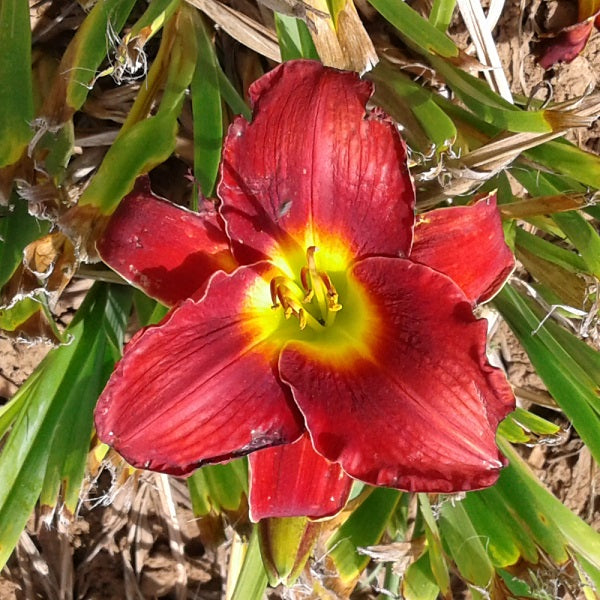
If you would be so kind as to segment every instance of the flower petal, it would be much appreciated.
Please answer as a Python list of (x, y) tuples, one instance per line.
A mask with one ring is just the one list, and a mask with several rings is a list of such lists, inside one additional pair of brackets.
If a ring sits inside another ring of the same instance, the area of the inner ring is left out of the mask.
[(365, 106), (372, 92), (372, 83), (360, 80), (356, 74), (323, 67), (319, 62), (301, 60), (286, 62), (257, 81), (249, 90), (254, 106), (254, 117), (251, 124), (239, 117), (230, 128), (223, 152), (222, 175), (218, 190), (229, 235), (268, 257), (276, 256), (279, 250), (298, 249), (303, 258), (307, 246), (322, 246), (323, 239), (340, 238), (349, 256), (356, 257), (374, 254), (395, 256), (409, 253), (412, 237), (414, 191), (407, 168), (405, 147), (393, 124), (381, 113), (366, 113)]
[(580, 22), (562, 29), (555, 34), (543, 38), (538, 45), (539, 63), (542, 68), (549, 69), (558, 62), (563, 62), (568, 63), (573, 61), (584, 49), (592, 32), (594, 24), (594, 20), (599, 18), (597, 13)]
[(158, 198), (151, 191), (147, 180), (141, 180), (134, 191), (124, 198), (111, 218), (105, 231), (98, 243), (98, 251), (103, 261), (128, 281), (140, 288), (150, 296), (170, 306), (202, 290), (210, 276), (217, 270), (231, 271), (238, 265), (229, 250), (229, 243), (216, 214), (202, 215), (183, 209)]
[(261, 450), (250, 455), (249, 460), (251, 477), (249, 498), (251, 519), (255, 522), (267, 517), (282, 517), (305, 516), (316, 518), (330, 516), (338, 512), (344, 507), (350, 492), (352, 481), (343, 471), (339, 464), (329, 462), (314, 451), (309, 435), (305, 434), (294, 443)]
[(103, 393), (96, 409), (96, 425), (99, 438), (112, 446), (132, 465), (178, 475), (187, 474), (201, 464), (221, 461), (272, 445), (291, 442), (299, 437), (303, 429), (301, 417), (290, 399), (289, 391), (279, 380), (276, 373), (276, 363), (280, 344), (262, 324), (264, 310), (248, 303), (248, 293), (262, 278), (273, 267), (264, 263), (250, 267), (242, 267), (229, 276), (219, 272), (210, 280), (205, 297), (199, 301), (188, 300), (172, 311), (161, 325), (148, 328), (131, 341)]
[(348, 346), (338, 352), (327, 345), (297, 341), (289, 342), (282, 351), (279, 366), (282, 379), (290, 385), (297, 403), (303, 413), (316, 450), (330, 460), (338, 462), (349, 475), (372, 484), (389, 486), (412, 491), (449, 492), (486, 487), (494, 482), (504, 461), (495, 444), (495, 433), (498, 423), (514, 407), (514, 398), (502, 372), (489, 366), (485, 355), (486, 321), (477, 321), (465, 296), (449, 278), (427, 267), (407, 260), (375, 257), (363, 260), (353, 268), (354, 285), (360, 285), (369, 294), (370, 307), (368, 340), (349, 340)]
[(425, 264), (447, 275), (457, 283), (473, 303), (479, 303), (487, 301), (497, 293), (514, 268), (514, 257), (505, 242), (500, 215), (496, 205), (495, 195), (491, 195), (470, 206), (437, 209), (418, 217), (410, 259)]

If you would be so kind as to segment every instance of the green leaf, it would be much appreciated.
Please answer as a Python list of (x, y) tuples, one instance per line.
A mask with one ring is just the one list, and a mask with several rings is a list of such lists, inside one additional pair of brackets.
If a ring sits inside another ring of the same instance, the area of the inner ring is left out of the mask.
[(375, 488), (352, 514), (330, 538), (327, 542), (329, 553), (337, 568), (341, 579), (346, 582), (357, 578), (370, 560), (368, 556), (357, 553), (358, 547), (364, 547), (373, 545), (377, 543), (385, 530), (386, 526), (396, 507), (402, 494), (396, 490), (385, 488)]
[(223, 121), (221, 95), (219, 84), (219, 69), (213, 44), (204, 23), (200, 22), (197, 28), (198, 52), (196, 69), (191, 86), (192, 107), (194, 123), (194, 174), (200, 185), (204, 197), (212, 196), (218, 174), (223, 136)]
[(550, 170), (570, 177), (584, 185), (600, 190), (600, 156), (587, 152), (564, 140), (556, 140), (542, 144), (525, 152), (525, 157)]
[(430, 561), (427, 551), (408, 567), (402, 579), (402, 592), (406, 600), (437, 600), (440, 590), (431, 571)]
[(318, 54), (307, 26), (302, 20), (275, 12), (275, 24), (283, 61), (304, 58), (308, 59), (319, 60)]
[(550, 422), (543, 418), (517, 406), (514, 412), (509, 415), (511, 419), (517, 423), (527, 431), (535, 434), (539, 436), (553, 436), (560, 432), (561, 428), (554, 423)]
[(167, 313), (169, 309), (156, 300), (150, 298), (140, 290), (134, 289), (133, 302), (138, 319), (142, 327), (159, 323)]
[(240, 573), (230, 600), (262, 600), (268, 582), (266, 573), (263, 564), (260, 552), (258, 529), (256, 524), (251, 535)]
[(586, 264), (588, 269), (583, 270), (584, 272), (588, 270), (600, 279), (600, 237), (594, 227), (579, 213), (575, 211), (554, 214), (552, 218), (567, 236), (571, 242), (579, 252)]
[(175, 140), (178, 127), (177, 119), (178, 113), (174, 111), (160, 113), (136, 124), (114, 142), (107, 153), (96, 174), (82, 195), (78, 206), (93, 205), (106, 214), (112, 213), (122, 198), (131, 191), (138, 176), (150, 170), (167, 159), (175, 149)]
[(94, 79), (98, 69), (107, 54), (107, 50), (111, 47), (110, 32), (116, 32), (120, 31), (133, 7), (136, 0), (105, 0), (97, 3), (78, 29), (65, 54), (59, 68), (59, 77), (66, 79), (66, 104), (74, 111), (79, 110), (87, 98), (90, 88), (90, 84)]
[(598, 565), (592, 563), (577, 553), (575, 555), (577, 571), (583, 584), (582, 589), (585, 595), (586, 599), (593, 600), (597, 600), (598, 597), (597, 592), (600, 588), (600, 569)]
[[(547, 320), (545, 326), (561, 346), (575, 361), (587, 375), (596, 385), (600, 390), (600, 352), (599, 352), (572, 333), (568, 331), (552, 320)], [(597, 411), (600, 412), (600, 406), (593, 404)]]
[(48, 152), (44, 159), (44, 166), (48, 173), (59, 183), (63, 181), (65, 170), (74, 152), (74, 128), (72, 120), (68, 120), (57, 132), (48, 131), (42, 138), (36, 148), (36, 152), (41, 153), (45, 150)]
[(151, 0), (145, 12), (136, 22), (131, 28), (130, 32), (130, 38), (134, 38), (141, 33), (143, 29), (150, 28), (151, 33), (146, 39), (146, 41), (152, 37), (170, 18), (180, 5), (180, 0)]
[(218, 465), (208, 465), (199, 469), (189, 477), (187, 481), (190, 492), (194, 514), (198, 516), (203, 516), (212, 513), (219, 514), (224, 511), (237, 511), (247, 493), (247, 485), (248, 477), (246, 459), (237, 459), (226, 464)]
[(536, 598), (537, 596), (533, 595), (530, 586), (524, 581), (502, 569), (498, 571), (503, 581), (511, 593), (516, 595), (519, 599), (524, 598)]
[(463, 507), (467, 512), (472, 523), (487, 549), (488, 554), (496, 566), (503, 567), (514, 565), (522, 558), (532, 564), (538, 561), (538, 552), (535, 540), (514, 509), (508, 504), (498, 488), (503, 486), (504, 481), (482, 492), (469, 492), (462, 502)]
[(544, 437), (553, 436), (562, 431), (560, 427), (524, 409), (517, 407), (514, 411), (503, 420), (499, 426), (498, 433), (513, 443), (529, 443), (537, 441), (538, 437)]
[[(153, 61), (134, 101), (119, 132), (117, 139), (125, 135), (136, 124), (144, 120), (152, 113), (153, 107), (160, 103), (157, 113), (168, 112), (173, 109), (180, 110), (177, 106), (180, 102), (193, 73), (197, 50), (196, 37), (191, 16), (188, 11), (180, 10), (173, 14), (163, 28), (159, 49)], [(166, 95), (161, 94), (164, 88)], [(188, 79), (183, 86), (182, 81)]]
[(585, 281), (576, 274), (542, 258), (521, 247), (517, 247), (515, 253), (517, 257), (531, 275), (545, 287), (551, 291), (552, 297), (547, 298), (551, 304), (562, 304), (577, 308), (583, 306), (587, 293)]
[(458, 49), (452, 40), (441, 31), (424, 19), (412, 8), (406, 3), (393, 0), (369, 0), (370, 4), (405, 37), (418, 47), (421, 51), (445, 57), (455, 57), (459, 55)]
[(538, 545), (559, 564), (567, 560), (568, 556), (566, 550), (559, 548), (568, 544), (569, 548), (579, 554), (597, 570), (600, 566), (600, 534), (587, 524), (544, 488), (536, 476), (532, 473), (518, 453), (507, 443), (501, 440), (499, 444), (502, 451), (510, 461), (510, 466), (503, 471), (499, 480), (500, 488), (504, 497), (510, 499), (510, 505), (519, 513), (526, 527), (533, 531)]
[(512, 443), (526, 443), (530, 441), (530, 436), (509, 416), (501, 422), (498, 428), (498, 434), (503, 436), (506, 439)]
[[(69, 444), (78, 456), (63, 455), (65, 461), (54, 473), (65, 479), (65, 488), (68, 492), (69, 508), (73, 508), (83, 472), (81, 456), (87, 454), (91, 419), (91, 411), (113, 364), (107, 364), (104, 352), (93, 354), (101, 340), (121, 338), (124, 328), (119, 332), (111, 331), (115, 324), (114, 311), (127, 313), (126, 288), (114, 289), (104, 284), (96, 284), (88, 294), (67, 332), (72, 339), (71, 343), (52, 350), (20, 389), (11, 402), (20, 407), (18, 411), (7, 409), (1, 412), (0, 420), (5, 422), (8, 414), (14, 421), (0, 453), (0, 479), (3, 483), (0, 489), (0, 565), (4, 565), (39, 498), (49, 465), (53, 467), (57, 462), (53, 452), (64, 452)], [(86, 444), (76, 449), (68, 440), (66, 445), (56, 437), (83, 425), (77, 413), (81, 408), (90, 420), (78, 435), (87, 436)], [(104, 369), (104, 378), (97, 376), (101, 364)]]
[(12, 164), (18, 160), (33, 135), (31, 124), (34, 115), (33, 94), (31, 71), (31, 36), (29, 4), (23, 0), (3, 0), (0, 4), (0, 82), (0, 167)]
[(419, 506), (419, 512), (424, 521), (428, 550), (428, 554), (431, 571), (438, 587), (444, 597), (447, 597), (450, 591), (450, 581), (448, 567), (444, 554), (439, 529), (431, 508), (429, 497), (423, 493), (418, 494)]
[[(114, 365), (122, 354), (123, 340), (128, 320), (132, 294), (132, 289), (124, 286), (115, 285), (110, 287), (103, 286), (94, 301), (104, 308), (101, 325), (102, 329), (98, 331), (72, 390), (66, 392), (62, 399), (63, 411), (55, 429), (40, 497), (40, 505), (51, 507), (55, 505), (59, 490), (65, 506), (73, 515), (79, 502), (81, 483), (84, 476), (88, 451), (93, 428), (93, 412), (97, 398), (109, 377)], [(81, 393), (82, 387), (89, 391), (85, 394)]]
[(302, 571), (316, 542), (320, 528), (320, 524), (310, 521), (305, 517), (293, 517), (289, 518), (269, 518), (261, 520), (257, 525), (259, 536), (263, 564), (267, 572), (270, 586), (275, 587), (281, 583), (289, 587), (294, 583)]
[(600, 415), (598, 411), (598, 386), (559, 342), (548, 327), (540, 325), (540, 319), (533, 307), (533, 303), (516, 292), (511, 286), (507, 285), (495, 298), (494, 302), (523, 346), (537, 372), (558, 404), (570, 420), (596, 460), (600, 462), (600, 439), (598, 435), (600, 428)]
[(485, 81), (476, 77), (438, 57), (431, 57), (431, 62), (438, 73), (442, 75), (448, 84), (461, 100), (478, 116), (501, 130), (516, 132), (547, 133), (566, 127), (560, 121), (560, 113), (551, 110), (525, 111), (505, 100), (493, 91)]
[(416, 145), (422, 152), (428, 152), (433, 144), (439, 152), (451, 145), (457, 137), (457, 131), (455, 125), (442, 109), (435, 103), (430, 92), (382, 60), (368, 76), (376, 83), (374, 98), (392, 117), (405, 126), (405, 135), (410, 138), (412, 130), (406, 119), (407, 112), (411, 111), (425, 134), (429, 139), (428, 148), (412, 139), (412, 145)]
[[(96, 174), (80, 199), (79, 206), (93, 205), (106, 215), (112, 213), (120, 201), (132, 189), (136, 179), (167, 159), (175, 148), (178, 120), (184, 98), (194, 73), (197, 54), (196, 33), (199, 18), (195, 10), (186, 6), (172, 16), (163, 34), (160, 52), (163, 60), (156, 60), (148, 76), (148, 93), (140, 92), (132, 109), (117, 138), (107, 153)], [(164, 60), (169, 67), (159, 109), (153, 117), (145, 118), (145, 108), (159, 79), (165, 78), (160, 68)]]
[(173, 32), (175, 39), (169, 56), (167, 80), (162, 95), (158, 113), (165, 112), (179, 115), (182, 104), (195, 72), (202, 24), (198, 11), (185, 3), (183, 3), (178, 13), (174, 14), (169, 23), (173, 22), (175, 26)]
[(446, 32), (451, 22), (456, 4), (456, 0), (434, 0), (433, 3), (429, 18), (429, 22), (437, 29), (443, 32)]
[(31, 242), (47, 233), (49, 229), (49, 223), (45, 221), (40, 221), (29, 215), (27, 202), (16, 198), (14, 203), (7, 207), (0, 207), (0, 288), (8, 281), (22, 261), (23, 257), (23, 249)]
[(242, 115), (246, 120), (251, 121), (252, 117), (252, 113), (249, 107), (219, 66), (218, 68), (219, 84), (220, 90), (223, 98), (235, 115)]
[(515, 239), (517, 247), (523, 248), (533, 254), (545, 260), (553, 263), (575, 274), (584, 273), (590, 273), (589, 269), (583, 258), (573, 252), (556, 245), (538, 236), (532, 234), (526, 231), (522, 227), (517, 227), (515, 233)]
[(444, 544), (448, 549), (464, 579), (470, 583), (480, 588), (486, 588), (494, 576), (494, 568), (485, 549), (485, 539), (479, 536), (460, 501), (453, 503), (450, 499), (442, 502), (439, 524), (440, 534)]
[(454, 122), (460, 132), (460, 136), (469, 142), (469, 149), (478, 148), (489, 138), (496, 136), (499, 132), (498, 128), (482, 119), (477, 115), (457, 104), (438, 94), (431, 95), (435, 101)]
[[(593, 273), (596, 277), (600, 277), (600, 237), (592, 225), (577, 210), (552, 214), (552, 220), (569, 239), (582, 256), (580, 262), (573, 258), (569, 260), (570, 265), (561, 264), (576, 273), (580, 272)], [(555, 195), (568, 191), (572, 191), (573, 184), (558, 177), (532, 170), (526, 170), (514, 169), (514, 177), (526, 187), (529, 193), (535, 195)], [(567, 258), (566, 250), (558, 248), (551, 251), (546, 247), (547, 259), (555, 262), (560, 255), (566, 262)], [(530, 250), (539, 252), (542, 248), (541, 242), (533, 242), (529, 242), (538, 245)], [(560, 157), (556, 156), (555, 166), (561, 165)], [(587, 166), (583, 163), (579, 165), (579, 169), (585, 170)], [(521, 234), (522, 240), (527, 237)]]
[(20, 325), (24, 323), (40, 310), (40, 303), (35, 299), (31, 297), (25, 297), (15, 303), (8, 308), (0, 308), (0, 330), (10, 332), (14, 332), (18, 330)]

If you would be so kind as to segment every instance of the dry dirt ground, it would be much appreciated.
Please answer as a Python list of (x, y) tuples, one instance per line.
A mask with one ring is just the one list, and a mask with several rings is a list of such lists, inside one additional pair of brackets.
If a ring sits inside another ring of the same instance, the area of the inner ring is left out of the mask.
[[(33, 520), (6, 570), (0, 576), (0, 600), (19, 598), (83, 598), (91, 600), (108, 600), (126, 598), (191, 598), (209, 600), (221, 598), (226, 576), (228, 547), (226, 543), (217, 550), (210, 549), (198, 541), (199, 524), (194, 518), (182, 486), (178, 481), (167, 487), (159, 476), (145, 475), (133, 480), (115, 495), (111, 490), (111, 476), (108, 472), (88, 491), (75, 522), (68, 524), (56, 518), (45, 517), (50, 529)], [(596, 86), (600, 70), (600, 33), (594, 33), (585, 51), (571, 63), (544, 72), (535, 62), (531, 49), (538, 33), (555, 29), (572, 19), (575, 2), (523, 2), (511, 0), (506, 3), (496, 31), (498, 49), (513, 91), (528, 97), (539, 82), (549, 82), (555, 100), (562, 101), (585, 93), (588, 88)], [(522, 448), (523, 454), (544, 483), (570, 508), (596, 528), (600, 529), (600, 471), (574, 431), (567, 429), (559, 444)], [(0, 338), (0, 403), (10, 398), (48, 350), (44, 346), (31, 347)], [(544, 386), (535, 374), (525, 354), (506, 326), (502, 324), (492, 340), (502, 356), (511, 384), (522, 390), (525, 397), (545, 398)], [(78, 281), (69, 288), (59, 310), (64, 321), (68, 321), (87, 283)], [(575, 133), (572, 139), (593, 153), (600, 151), (600, 120), (593, 128)], [(556, 409), (529, 403), (538, 414), (563, 425), (567, 423)], [(468, 35), (458, 27), (453, 33), (463, 48), (469, 46)], [(169, 507), (176, 510), (176, 519), (164, 519)]]

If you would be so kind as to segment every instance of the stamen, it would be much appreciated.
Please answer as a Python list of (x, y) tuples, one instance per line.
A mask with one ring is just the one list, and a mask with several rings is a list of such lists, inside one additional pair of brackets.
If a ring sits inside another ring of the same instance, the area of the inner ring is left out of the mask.
[(338, 294), (330, 278), (325, 272), (321, 272), (319, 275), (327, 291), (328, 301), (328, 310), (336, 312), (342, 309), (342, 305), (338, 303)]
[(311, 301), (314, 296), (314, 291), (311, 287), (310, 282), (309, 270), (307, 266), (302, 267), (300, 275), (301, 281), (302, 286), (305, 292), (306, 292), (304, 297), (303, 302), (308, 303)]
[(307, 250), (306, 254), (307, 260), (307, 265), (310, 282), (310, 289), (312, 293), (309, 298), (313, 299), (313, 294), (316, 299), (318, 308), (322, 317), (326, 322), (328, 310), (328, 302), (326, 298), (326, 290), (324, 289), (324, 285), (316, 266), (315, 253), (317, 251), (317, 247), (311, 245)]
[[(270, 291), (272, 302), (272, 308), (282, 307), (286, 320), (293, 316), (298, 318), (300, 329), (304, 329), (308, 323), (314, 330), (322, 330), (322, 328), (333, 324), (337, 312), (341, 310), (342, 306), (338, 301), (339, 297), (336, 289), (327, 273), (317, 270), (315, 255), (317, 246), (309, 246), (306, 252), (306, 266), (302, 267), (300, 273), (300, 286), (290, 278), (283, 276), (274, 277), (270, 282)], [(302, 305), (312, 304), (312, 299), (316, 299), (316, 308), (313, 303), (313, 309), (306, 309)], [(314, 315), (316, 309), (318, 315)]]
[(289, 319), (293, 311), (290, 306), (290, 302), (288, 297), (284, 293), (284, 289), (285, 289), (283, 285), (279, 285), (277, 288), (277, 295), (280, 303), (283, 308), (285, 319)]
[(298, 318), (300, 330), (302, 330), (309, 324), (316, 329), (321, 327), (318, 321), (303, 308), (297, 298), (302, 297), (303, 293), (296, 283), (284, 276), (276, 276), (270, 282), (270, 290), (272, 301), (272, 308), (282, 307), (285, 319), (289, 319), (292, 315)]
[(316, 263), (314, 255), (318, 248), (315, 246), (309, 246), (306, 253), (307, 259), (307, 263), (309, 271), (312, 277), (317, 275)]
[(283, 278), (279, 277), (276, 277), (270, 280), (270, 293), (272, 301), (272, 308), (275, 309), (281, 305), (278, 301), (278, 289), (279, 281)]

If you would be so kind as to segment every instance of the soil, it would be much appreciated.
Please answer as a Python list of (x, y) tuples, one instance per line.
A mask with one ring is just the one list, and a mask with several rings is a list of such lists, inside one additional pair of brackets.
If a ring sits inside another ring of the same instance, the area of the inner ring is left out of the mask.
[[(231, 527), (225, 528), (229, 541), (214, 549), (199, 540), (199, 525), (192, 512), (189, 499), (181, 482), (146, 473), (133, 476), (116, 493), (115, 481), (123, 475), (112, 469), (102, 473), (96, 482), (90, 482), (82, 497), (81, 509), (74, 519), (65, 522), (62, 515), (35, 515), (7, 567), (0, 576), (0, 600), (19, 598), (83, 598), (91, 600), (106, 600), (128, 598), (166, 598), (210, 600), (223, 597), (226, 581), (228, 549), (234, 534)], [(513, 387), (526, 391), (520, 400), (524, 406), (566, 427), (558, 443), (522, 447), (523, 455), (544, 483), (571, 509), (596, 529), (600, 529), (600, 472), (589, 452), (556, 409), (531, 402), (532, 396), (547, 400), (547, 393), (518, 342), (505, 325), (501, 325), (493, 340)], [(496, 30), (497, 48), (514, 93), (529, 97), (541, 81), (550, 87), (554, 100), (561, 101), (580, 96), (596, 85), (600, 71), (600, 34), (594, 33), (585, 51), (572, 62), (544, 72), (535, 62), (533, 48), (540, 32), (555, 30), (573, 22), (572, 2), (508, 0)], [(31, 346), (0, 338), (0, 403), (10, 398), (48, 351), (44, 345)], [(89, 282), (79, 281), (69, 287), (62, 301), (62, 319), (67, 323)], [(572, 140), (592, 152), (600, 151), (600, 120), (594, 127), (574, 133)], [(463, 48), (469, 48), (469, 36), (458, 28), (453, 33)], [(165, 500), (177, 514), (169, 517), (165, 507)]]

